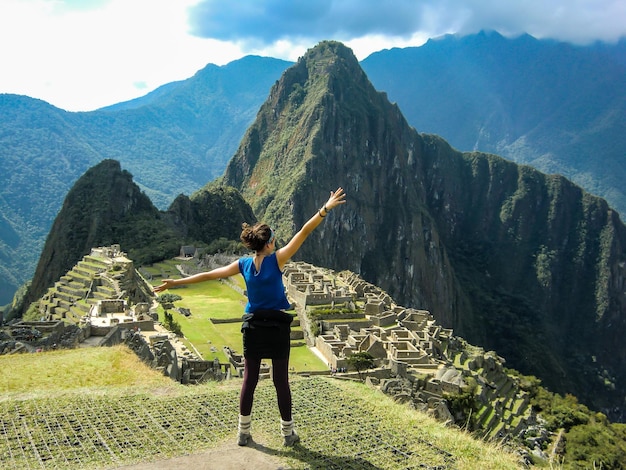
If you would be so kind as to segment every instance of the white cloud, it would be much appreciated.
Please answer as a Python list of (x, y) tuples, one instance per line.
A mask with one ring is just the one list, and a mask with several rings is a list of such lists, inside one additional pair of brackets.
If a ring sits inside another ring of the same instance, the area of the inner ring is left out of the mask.
[(193, 2), (180, 0), (113, 0), (92, 9), (58, 9), (58, 2), (42, 0), (4, 0), (0, 5), (0, 40), (4, 46), (0, 52), (4, 72), (0, 77), (0, 92), (23, 94), (42, 99), (67, 110), (89, 110), (136, 97), (167, 82), (188, 78), (208, 63), (224, 64), (243, 54), (237, 46), (214, 40), (195, 37), (188, 34), (186, 8)]
[(140, 96), (163, 84), (188, 78), (209, 63), (222, 65), (248, 54), (276, 57), (294, 61), (321, 40), (336, 39), (351, 47), (360, 61), (373, 52), (393, 47), (420, 46), (427, 38), (455, 32), (471, 33), (490, 28), (508, 36), (526, 32), (540, 38), (551, 38), (580, 43), (596, 40), (614, 41), (626, 33), (626, 2), (619, 0), (436, 0), (185, 0), (0, 0), (0, 64), (0, 93), (15, 93), (43, 99), (56, 106), (69, 110), (90, 110)]
[(386, 49), (396, 48), (415, 47), (422, 45), (430, 38), (426, 35), (418, 32), (407, 38), (388, 37), (380, 35), (370, 35), (346, 41), (343, 43), (352, 49), (355, 55), (359, 60), (363, 60), (372, 53)]

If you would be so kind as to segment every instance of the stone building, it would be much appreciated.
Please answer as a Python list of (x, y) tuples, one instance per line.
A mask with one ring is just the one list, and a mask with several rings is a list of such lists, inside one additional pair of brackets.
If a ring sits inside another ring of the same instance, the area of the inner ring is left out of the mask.
[[(348, 367), (350, 354), (367, 351), (375, 360), (377, 371), (370, 371), (369, 376), (390, 377), (381, 381), (381, 389), (390, 390), (394, 388), (383, 384), (392, 378), (409, 381), (412, 400), (434, 410), (442, 419), (449, 420), (451, 416), (445, 405), (445, 397), (449, 394), (460, 394), (471, 382), (479, 409), (475, 418), (476, 426), (492, 437), (517, 432), (524, 427), (531, 413), (528, 397), (514, 380), (505, 373), (502, 359), (492, 353), (485, 353), (479, 348), (466, 348), (462, 339), (453, 336), (453, 330), (440, 326), (429, 311), (407, 308), (397, 305), (387, 293), (349, 272), (336, 273), (304, 263), (290, 263), (284, 273), (286, 290), (298, 313), (309, 344), (317, 349), (331, 370), (342, 370)], [(319, 334), (315, 335), (307, 330), (307, 324), (319, 324)]]

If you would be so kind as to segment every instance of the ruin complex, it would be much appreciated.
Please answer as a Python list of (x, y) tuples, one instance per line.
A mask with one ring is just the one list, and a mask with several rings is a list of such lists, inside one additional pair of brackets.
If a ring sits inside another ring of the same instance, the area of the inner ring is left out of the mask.
[[(350, 356), (356, 353), (367, 353), (376, 366), (366, 372), (368, 384), (412, 406), (431, 413), (443, 421), (457, 422), (461, 419), (471, 420), (471, 427), (492, 438), (518, 433), (534, 420), (528, 395), (504, 369), (504, 360), (495, 354), (467, 344), (462, 338), (455, 337), (452, 330), (439, 325), (429, 311), (401, 307), (385, 292), (351, 272), (336, 272), (301, 262), (288, 263), (284, 273), (285, 288), (297, 315), (294, 324), (302, 327), (293, 331), (293, 340), (306, 342), (328, 366), (327, 374), (348, 379), (358, 377), (350, 368)], [(2, 342), (0, 352), (13, 351), (19, 347), (29, 350), (85, 345), (102, 346), (124, 342), (146, 362), (173, 379), (187, 384), (242, 375), (243, 361), (240, 354), (228, 346), (223, 349), (230, 363), (220, 364), (218, 360), (206, 361), (179, 343), (174, 334), (159, 327), (155, 297), (150, 285), (117, 245), (94, 249), (52, 287), (39, 302), (40, 322), (18, 322), (10, 325), (11, 336)], [(463, 394), (472, 395), (475, 405), (470, 418), (457, 416), (450, 400)], [(272, 370), (265, 365), (262, 376), (269, 376)], [(181, 275), (191, 274), (180, 267)], [(208, 260), (203, 260), (203, 270)]]
[(458, 417), (452, 415), (446, 402), (454, 395), (469, 393), (475, 397), (476, 407), (472, 426), (490, 437), (500, 437), (511, 433), (517, 434), (534, 420), (528, 394), (521, 390), (516, 380), (504, 371), (504, 359), (495, 354), (467, 344), (463, 339), (453, 335), (453, 331), (438, 324), (430, 312), (398, 306), (387, 293), (351, 272), (335, 272), (301, 262), (288, 264), (284, 274), (286, 288), (300, 319), (307, 343), (318, 350), (331, 371), (348, 370), (349, 356), (357, 352), (369, 353), (378, 367), (367, 372), (368, 383), (416, 407), (432, 412), (441, 420), (455, 422)]

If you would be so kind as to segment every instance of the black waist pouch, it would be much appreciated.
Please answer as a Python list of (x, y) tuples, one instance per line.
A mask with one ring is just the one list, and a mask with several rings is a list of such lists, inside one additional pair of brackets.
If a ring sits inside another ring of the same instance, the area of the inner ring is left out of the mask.
[(260, 310), (253, 313), (244, 314), (242, 318), (243, 321), (241, 329), (243, 336), (243, 343), (244, 357), (248, 357), (277, 359), (288, 358), (290, 347), (290, 325), (293, 320), (293, 316), (285, 312), (277, 310)]
[(252, 329), (259, 328), (278, 327), (291, 324), (293, 320), (293, 316), (283, 311), (277, 310), (259, 310), (253, 313), (247, 313), (243, 315), (242, 320), (243, 321), (241, 329), (243, 330), (248, 328)]

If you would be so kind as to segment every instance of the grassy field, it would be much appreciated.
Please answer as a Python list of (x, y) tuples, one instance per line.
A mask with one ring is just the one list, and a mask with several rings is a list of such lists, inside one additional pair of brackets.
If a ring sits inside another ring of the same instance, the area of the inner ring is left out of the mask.
[(172, 381), (159, 372), (145, 366), (132, 351), (124, 346), (110, 348), (81, 348), (73, 350), (61, 350), (35, 354), (0, 355), (0, 397), (6, 399), (16, 395), (39, 393), (47, 394), (78, 389), (100, 390), (109, 387), (143, 387), (172, 386)]
[[(113, 469), (140, 462), (146, 463), (218, 448), (235, 440), (238, 396), (241, 379), (187, 386), (171, 381), (150, 369), (123, 346), (109, 348), (94, 348), (0, 357), (0, 468), (41, 469)], [(274, 389), (270, 380), (262, 380), (257, 389), (253, 414), (253, 438), (266, 452), (278, 458), (290, 469), (359, 469), (379, 470), (412, 469), (501, 470), (522, 468), (514, 454), (497, 445), (476, 440), (461, 430), (444, 426), (425, 414), (393, 402), (391, 398), (362, 384), (323, 377), (292, 376), (294, 418), (303, 443), (293, 448), (283, 448), (277, 430), (278, 414)]]
[[(228, 362), (222, 347), (227, 346), (240, 353), (242, 352), (241, 318), (247, 298), (231, 287), (226, 282), (210, 281), (204, 283), (192, 284), (169, 290), (168, 293), (179, 295), (183, 298), (175, 303), (175, 307), (189, 309), (193, 315), (188, 317), (171, 310), (175, 320), (179, 323), (187, 343), (193, 347), (206, 361), (216, 358), (221, 362)], [(326, 371), (328, 367), (299, 340), (292, 343), (290, 365), (296, 372)], [(142, 268), (153, 275), (152, 284), (157, 286), (163, 278), (158, 275), (165, 272), (170, 277), (176, 279), (181, 277), (176, 268), (176, 259), (147, 268)], [(237, 322), (213, 324), (210, 318), (223, 319), (233, 319)], [(241, 276), (236, 276), (231, 280), (243, 289), (245, 284)], [(163, 311), (161, 310), (159, 319), (163, 320)], [(300, 329), (295, 326), (291, 329)]]

